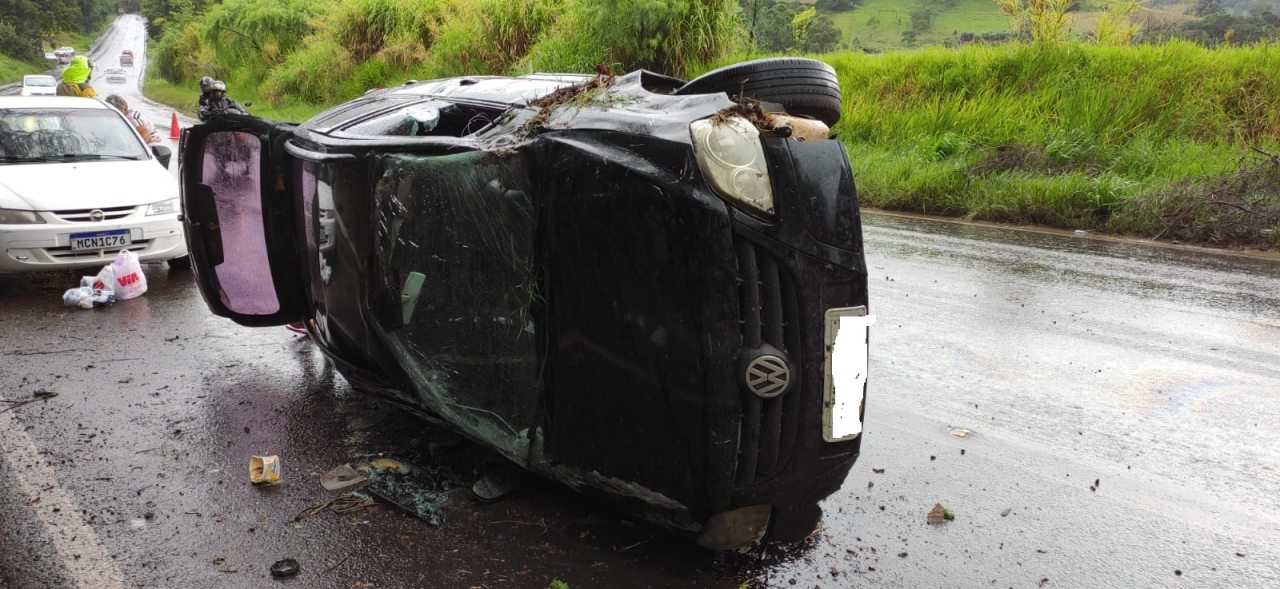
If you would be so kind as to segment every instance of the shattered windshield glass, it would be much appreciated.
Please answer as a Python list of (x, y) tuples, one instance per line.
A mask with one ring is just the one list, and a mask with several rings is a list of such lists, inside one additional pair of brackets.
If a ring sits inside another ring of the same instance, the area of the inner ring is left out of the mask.
[(387, 155), (378, 163), (382, 173), (374, 192), (375, 260), (379, 285), (372, 305), (404, 366), (413, 374), (426, 402), (444, 401), (432, 409), (514, 456), (520, 455), (537, 410), (537, 373), (534, 317), (541, 302), (534, 265), (534, 207), (522, 157), (497, 158), (482, 151), (434, 157)]
[(73, 161), (115, 159), (140, 160), (149, 158), (148, 152), (129, 126), (116, 112), (103, 109), (0, 109), (0, 163), (43, 161)]

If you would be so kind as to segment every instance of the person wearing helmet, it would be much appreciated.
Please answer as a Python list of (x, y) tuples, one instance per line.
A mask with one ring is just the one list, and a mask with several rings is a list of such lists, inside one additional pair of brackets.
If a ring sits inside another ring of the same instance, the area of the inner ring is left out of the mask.
[(200, 93), (199, 100), (199, 108), (202, 112), (206, 107), (208, 102), (210, 89), (214, 81), (213, 77), (205, 76), (199, 80)]
[(69, 65), (63, 70), (60, 83), (56, 88), (56, 94), (60, 96), (70, 96), (97, 97), (96, 92), (90, 84), (92, 65), (85, 56), (78, 56), (71, 57)]
[(208, 103), (199, 110), (199, 117), (201, 121), (205, 121), (210, 116), (216, 114), (232, 113), (237, 114), (246, 114), (244, 110), (232, 99), (226, 96), (226, 86), (224, 82), (220, 80), (215, 80), (210, 86)]
[(127, 103), (122, 97), (113, 94), (108, 96), (105, 101), (124, 115), (139, 133), (147, 144), (154, 145), (162, 143), (160, 137), (156, 134), (155, 127), (141, 115), (138, 111), (130, 109)]

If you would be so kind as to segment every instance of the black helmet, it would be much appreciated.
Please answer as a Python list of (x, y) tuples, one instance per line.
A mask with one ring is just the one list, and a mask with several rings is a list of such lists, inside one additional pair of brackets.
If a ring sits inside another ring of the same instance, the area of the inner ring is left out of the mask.
[(213, 84), (215, 80), (209, 76), (205, 76), (200, 79), (199, 83), (200, 87), (206, 89)]

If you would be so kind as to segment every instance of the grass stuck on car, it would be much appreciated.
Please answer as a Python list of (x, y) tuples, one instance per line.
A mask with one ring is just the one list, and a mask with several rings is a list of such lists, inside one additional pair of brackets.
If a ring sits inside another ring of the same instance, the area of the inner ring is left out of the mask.
[(187, 242), (201, 291), (212, 312), (251, 327), (304, 321), (311, 336), (355, 387), (449, 426), (517, 464), (715, 549), (737, 549), (762, 541), (798, 541), (816, 529), (820, 501), (840, 487), (859, 454), (867, 373), (868, 299), (859, 209), (848, 155), (829, 130), (841, 113), (835, 71), (817, 60), (779, 58), (738, 63), (687, 82), (642, 70), (626, 74), (481, 76), (434, 80), (375, 91), (295, 125), (223, 114), (183, 132), (182, 183)]

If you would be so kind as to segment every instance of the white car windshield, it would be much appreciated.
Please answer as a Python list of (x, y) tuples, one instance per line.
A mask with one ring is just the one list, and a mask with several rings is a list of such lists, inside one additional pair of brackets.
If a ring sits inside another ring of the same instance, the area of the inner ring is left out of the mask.
[(23, 108), (19, 109), (0, 109), (0, 164), (32, 162), (56, 162), (118, 159), (131, 160), (149, 159), (149, 154), (128, 124), (115, 111), (103, 109), (47, 109)]
[(26, 76), (24, 79), (24, 85), (29, 87), (33, 86), (46, 87), (51, 87), (56, 86), (55, 80), (50, 76)]

